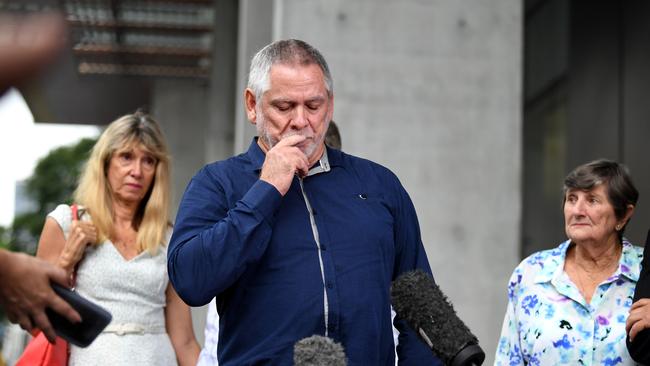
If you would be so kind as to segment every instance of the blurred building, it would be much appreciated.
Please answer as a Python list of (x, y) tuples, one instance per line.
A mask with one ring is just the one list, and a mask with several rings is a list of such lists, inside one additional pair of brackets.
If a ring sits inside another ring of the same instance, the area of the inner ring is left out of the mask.
[[(650, 73), (647, 68), (650, 5), (643, 1), (484, 0), (345, 0), (68, 0), (56, 2), (67, 12), (71, 28), (71, 48), (38, 84), (23, 88), (37, 121), (104, 124), (123, 114), (145, 105), (163, 124), (173, 155), (175, 206), (191, 176), (206, 163), (244, 151), (256, 131), (245, 119), (242, 97), (249, 60), (258, 49), (277, 38), (301, 38), (323, 51), (334, 76), (335, 116), (348, 152), (382, 163), (395, 172), (409, 192), (418, 211), (423, 238), (436, 279), (464, 319), (479, 338), (491, 364), (505, 309), (507, 279), (518, 261), (532, 251), (555, 246), (564, 238), (561, 205), (562, 179), (574, 166), (603, 156), (628, 163), (641, 191), (640, 205), (628, 228), (631, 241), (642, 244), (650, 213), (642, 198), (650, 195), (650, 172), (643, 147), (650, 131), (648, 103), (642, 100)], [(18, 7), (47, 1), (0, 1), (6, 7)]]

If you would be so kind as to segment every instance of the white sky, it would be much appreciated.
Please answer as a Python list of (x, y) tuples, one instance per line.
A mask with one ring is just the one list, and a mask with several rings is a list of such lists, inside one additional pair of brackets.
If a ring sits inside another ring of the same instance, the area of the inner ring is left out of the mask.
[(83, 137), (95, 137), (99, 135), (100, 129), (96, 126), (65, 124), (34, 123), (32, 115), (19, 92), (12, 89), (0, 98), (0, 225), (7, 226), (13, 221), (15, 185), (16, 181), (28, 178), (32, 173), (38, 159), (45, 156), (52, 149), (61, 146), (73, 144)]

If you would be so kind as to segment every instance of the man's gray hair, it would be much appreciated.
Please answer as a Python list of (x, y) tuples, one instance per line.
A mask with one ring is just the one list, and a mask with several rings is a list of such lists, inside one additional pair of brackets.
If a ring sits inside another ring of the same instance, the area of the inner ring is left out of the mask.
[(294, 39), (275, 41), (261, 49), (252, 59), (249, 74), (247, 87), (254, 92), (256, 99), (260, 99), (270, 86), (270, 68), (275, 64), (283, 64), (287, 65), (296, 64), (304, 66), (315, 64), (319, 66), (323, 74), (327, 90), (330, 97), (333, 93), (333, 83), (327, 62), (319, 51), (310, 45), (303, 41)]

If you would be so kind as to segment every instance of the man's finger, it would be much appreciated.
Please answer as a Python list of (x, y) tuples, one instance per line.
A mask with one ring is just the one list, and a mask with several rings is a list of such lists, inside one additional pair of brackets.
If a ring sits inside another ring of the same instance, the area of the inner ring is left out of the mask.
[(646, 305), (650, 302), (650, 299), (642, 298), (644, 299), (641, 299), (632, 304), (631, 310), (634, 310), (638, 308), (642, 307)]
[(309, 167), (306, 156), (303, 156), (299, 161), (297, 165), (297, 169), (300, 176), (303, 177), (307, 175), (309, 170)]
[(67, 302), (53, 292), (47, 307), (51, 308), (55, 312), (60, 314), (69, 320), (70, 322), (75, 323), (81, 322), (82, 319), (79, 313)]
[(637, 322), (639, 320), (632, 314), (631, 314), (627, 317), (625, 328), (626, 326), (626, 332), (629, 333), (631, 328), (633, 325), (633, 324)]
[(628, 334), (629, 334), (630, 341), (633, 341), (637, 334), (642, 330), (646, 328), (642, 321), (638, 321), (634, 323), (630, 330)]
[(293, 146), (298, 144), (305, 140), (306, 138), (305, 136), (297, 134), (293, 135), (292, 135), (282, 138), (276, 145), (276, 146), (280, 145), (281, 146)]
[(28, 332), (32, 330), (33, 326), (33, 325), (30, 319), (27, 315), (21, 314), (18, 318), (16, 322), (17, 323), (19, 324), (21, 328)]
[(11, 313), (7, 313), (7, 317), (10, 322), (15, 324), (19, 324), (19, 318), (18, 314), (17, 314), (13, 312), (9, 312)]
[(44, 264), (48, 266), (47, 272), (47, 276), (51, 279), (50, 280), (59, 284), (64, 287), (68, 287), (69, 281), (69, 277), (65, 270), (61, 268), (55, 266), (48, 263)]
[(44, 334), (50, 343), (54, 343), (56, 337), (56, 333), (49, 320), (44, 312), (40, 312), (35, 315), (33, 319), (35, 324)]
[[(60, 297), (52, 290), (51, 296), (48, 296), (49, 301), (47, 305), (50, 308), (60, 314), (73, 323), (77, 323), (81, 321), (81, 315), (66, 301)], [(49, 268), (48, 275), (50, 280), (55, 282), (62, 286), (67, 288), (70, 281), (68, 274), (61, 268), (52, 266)]]

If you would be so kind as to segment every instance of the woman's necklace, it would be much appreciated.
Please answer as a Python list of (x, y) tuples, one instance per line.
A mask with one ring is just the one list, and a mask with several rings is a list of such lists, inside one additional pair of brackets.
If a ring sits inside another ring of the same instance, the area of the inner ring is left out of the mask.
[[(573, 273), (576, 281), (575, 282), (579, 291), (587, 302), (589, 303), (598, 285), (614, 273), (618, 267), (620, 252), (616, 256), (612, 256), (608, 262), (601, 266), (596, 265), (594, 269), (587, 268), (584, 264), (579, 261), (577, 257), (577, 252), (573, 252)], [(578, 250), (574, 247), (574, 251)]]

